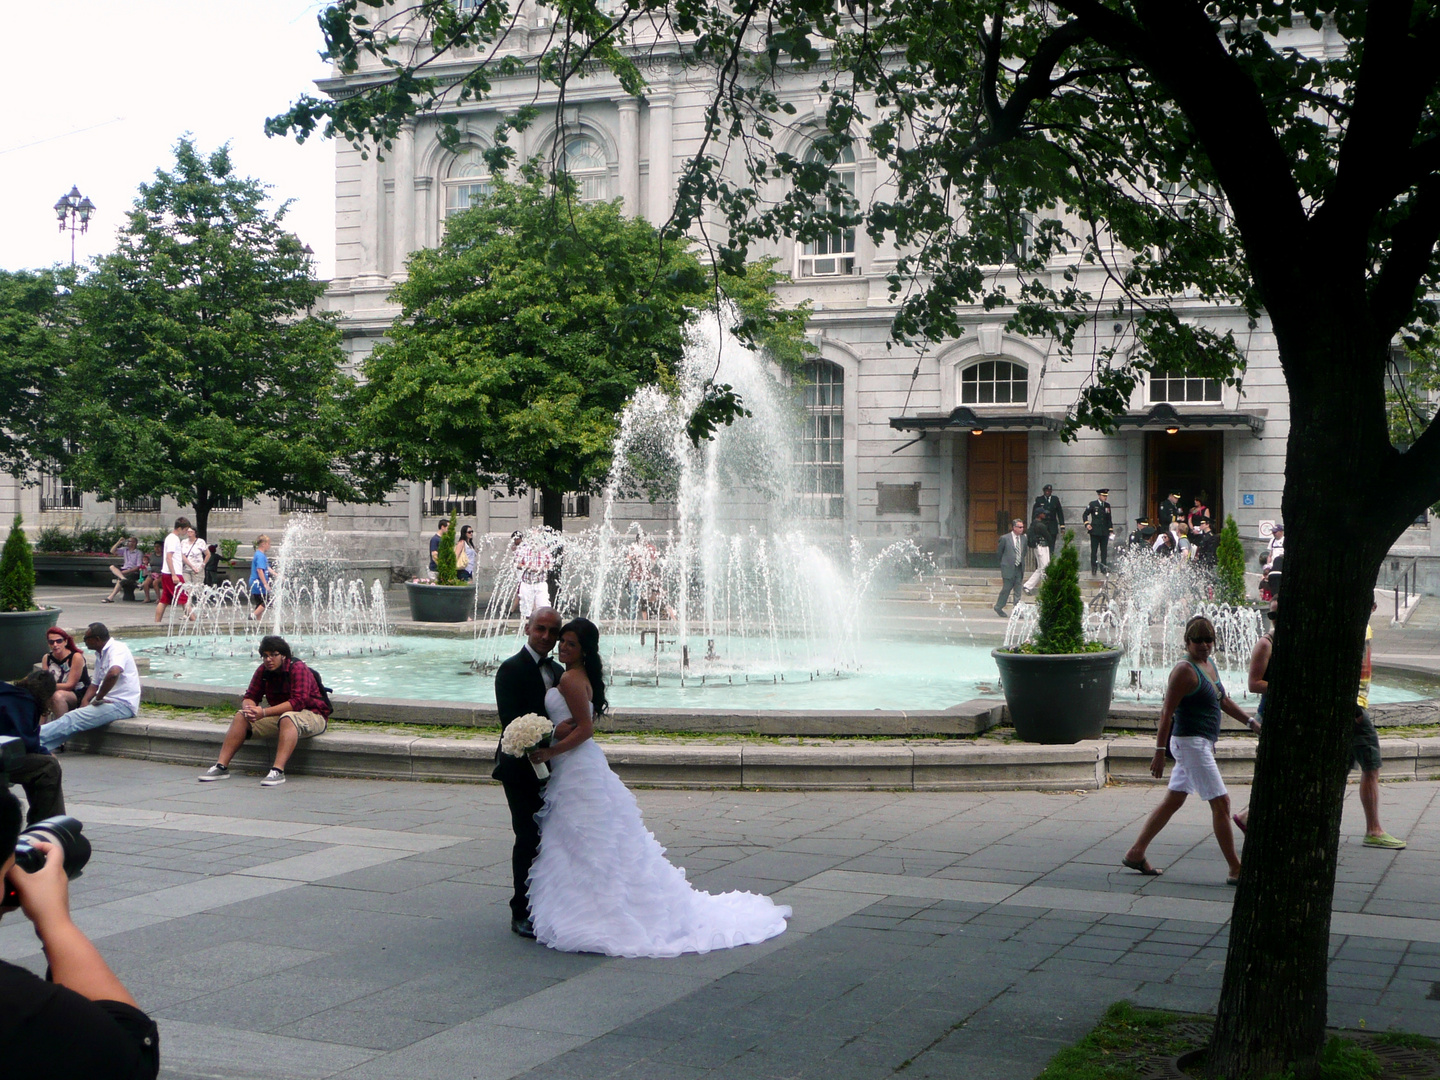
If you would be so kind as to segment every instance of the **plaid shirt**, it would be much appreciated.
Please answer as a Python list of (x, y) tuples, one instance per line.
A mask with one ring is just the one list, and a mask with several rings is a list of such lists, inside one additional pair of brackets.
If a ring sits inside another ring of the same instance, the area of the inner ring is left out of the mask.
[(293, 711), (311, 711), (328, 718), (331, 710), (325, 701), (314, 673), (301, 661), (290, 659), (275, 672), (267, 671), (262, 662), (255, 672), (245, 694), (246, 699), (258, 702), (263, 699), (267, 705), (272, 707), (288, 701)]

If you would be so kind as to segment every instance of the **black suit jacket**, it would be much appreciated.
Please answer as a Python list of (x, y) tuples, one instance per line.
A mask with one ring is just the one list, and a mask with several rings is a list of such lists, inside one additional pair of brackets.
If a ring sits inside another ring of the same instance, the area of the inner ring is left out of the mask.
[[(545, 704), (546, 689), (540, 668), (527, 649), (523, 648), (502, 663), (495, 676), (495, 695), (502, 731), (517, 717), (530, 713), (546, 715)], [(505, 781), (508, 773), (521, 778), (528, 775), (533, 781), (535, 773), (528, 763), (501, 753), (498, 742), (493, 777)], [(554, 685), (558, 685), (562, 670), (558, 664), (548, 658), (543, 662), (550, 667)]]

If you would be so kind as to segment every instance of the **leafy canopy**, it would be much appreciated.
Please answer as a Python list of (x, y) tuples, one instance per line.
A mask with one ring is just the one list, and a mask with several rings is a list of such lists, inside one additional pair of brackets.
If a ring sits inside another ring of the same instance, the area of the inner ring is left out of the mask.
[(334, 316), (314, 310), (325, 286), (311, 277), (310, 257), (297, 237), (283, 227), (285, 207), (269, 212), (263, 185), (235, 173), (226, 147), (203, 156), (188, 138), (175, 146), (175, 165), (143, 185), (113, 254), (103, 257), (74, 290), (73, 361), (53, 390), (52, 425), (67, 441), (54, 448), (68, 478), (103, 497), (169, 495), (194, 506), (200, 529), (217, 498), (322, 493), (342, 501), (369, 501), (382, 495), (351, 446), (345, 401), (354, 385), (342, 371), (341, 337)]
[[(401, 308), (387, 339), (366, 359), (357, 420), (361, 437), (376, 455), (377, 469), (388, 479), (435, 480), (560, 492), (593, 490), (607, 475), (620, 412), (638, 387), (649, 385), (673, 387), (695, 311), (716, 301), (716, 289), (681, 240), (663, 239), (648, 222), (624, 218), (617, 203), (576, 203), (570, 180), (527, 167), (523, 183), (497, 182), (491, 195), (449, 219), (441, 245), (412, 256), (407, 279), (392, 295)], [(771, 343), (782, 361), (803, 355), (803, 314), (773, 311), (773, 271), (762, 265), (723, 282), (757, 340)], [(730, 394), (730, 387), (713, 387), (712, 399)]]
[(66, 295), (74, 275), (67, 271), (0, 271), (0, 469), (20, 478), (45, 463), (42, 445), (33, 435), (53, 424), (53, 414), (46, 397), (58, 387), (68, 354), (66, 347), (67, 320)]

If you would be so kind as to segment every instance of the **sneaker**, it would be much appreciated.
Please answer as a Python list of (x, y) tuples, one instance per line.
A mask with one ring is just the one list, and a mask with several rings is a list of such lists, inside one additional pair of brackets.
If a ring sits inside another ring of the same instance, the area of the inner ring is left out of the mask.
[(286, 776), (282, 769), (272, 768), (261, 782), (261, 786), (271, 787), (278, 786), (286, 782)]
[(1396, 850), (1404, 849), (1407, 845), (1405, 841), (1399, 839), (1387, 833), (1383, 833), (1376, 835), (1366, 835), (1363, 842), (1365, 846)]
[(216, 763), (199, 776), (199, 782), (211, 782), (229, 778), (232, 775), (226, 766)]

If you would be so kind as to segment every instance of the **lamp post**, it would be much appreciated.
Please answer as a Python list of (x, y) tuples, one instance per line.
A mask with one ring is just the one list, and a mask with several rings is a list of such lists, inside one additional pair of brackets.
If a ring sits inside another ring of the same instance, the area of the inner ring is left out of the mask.
[(85, 233), (88, 229), (88, 224), (95, 207), (89, 198), (80, 194), (78, 186), (72, 185), (70, 192), (60, 198), (54, 206), (60, 231), (69, 230), (71, 235), (71, 266), (75, 266), (75, 233)]

